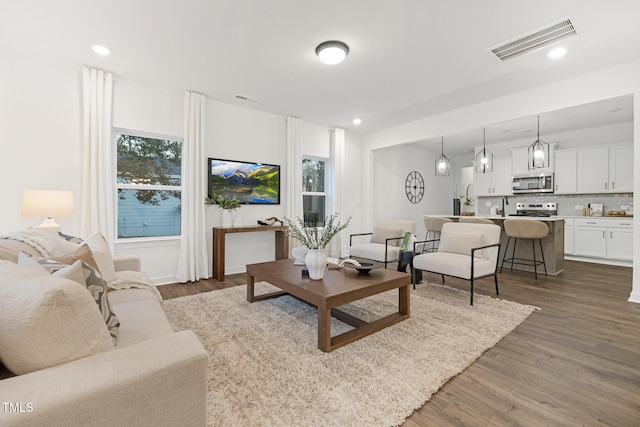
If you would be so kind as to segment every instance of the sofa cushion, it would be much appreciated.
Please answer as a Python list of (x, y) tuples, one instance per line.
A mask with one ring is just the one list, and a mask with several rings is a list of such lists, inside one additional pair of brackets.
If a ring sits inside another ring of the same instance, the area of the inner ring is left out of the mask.
[[(370, 243), (377, 243), (386, 244), (386, 238), (396, 238), (404, 236), (402, 229), (398, 228), (393, 229), (389, 228), (384, 228), (376, 226), (374, 227)], [(402, 245), (402, 239), (388, 241), (389, 245), (398, 246)]]
[[(115, 341), (117, 336), (120, 323), (112, 309), (109, 301), (107, 297), (107, 287), (105, 281), (101, 278), (99, 273), (91, 264), (96, 264), (87, 245), (83, 245), (75, 251), (62, 257), (39, 258), (32, 258), (25, 254), (21, 253), (18, 260), (18, 264), (27, 266), (36, 264), (45, 271), (55, 275), (67, 277), (72, 279), (86, 287), (97, 304), (111, 335)], [(71, 268), (77, 264), (81, 270), (82, 277), (68, 277), (75, 271)]]
[[(480, 247), (484, 245), (483, 233), (473, 233), (451, 232), (442, 232), (439, 244), (439, 252), (455, 253), (465, 255), (470, 255), (472, 248)], [(481, 252), (477, 252), (474, 256), (479, 256)]]
[(112, 255), (106, 241), (101, 233), (96, 233), (84, 242), (88, 245), (92, 252), (97, 264), (97, 267), (103, 279), (108, 283), (112, 281), (116, 278), (116, 274)]
[(398, 260), (400, 248), (396, 246), (387, 245), (379, 243), (365, 243), (351, 246), (349, 249), (350, 256), (355, 257), (368, 259), (383, 262), (385, 261), (385, 246), (387, 251), (387, 262), (394, 262)]
[[(145, 290), (137, 289), (124, 289), (126, 290), (110, 291), (109, 293), (111, 298), (115, 301), (124, 301), (122, 302), (113, 304), (113, 309), (118, 317), (121, 321), (121, 325), (116, 343), (116, 347), (120, 348), (134, 344), (159, 336), (169, 334), (174, 332), (173, 328), (167, 318), (161, 303), (152, 293)], [(121, 294), (117, 296), (113, 294)]]
[(7, 368), (14, 373), (20, 375), (77, 359), (113, 348), (113, 342), (104, 321), (91, 296), (84, 287), (71, 280), (50, 276), (45, 272), (40, 272), (6, 261), (0, 261), (0, 357)]
[[(465, 279), (471, 279), (471, 256), (454, 253), (438, 252), (431, 252), (415, 256), (413, 260), (413, 264), (416, 269), (439, 273)], [(495, 271), (495, 264), (488, 260), (482, 258), (474, 257), (474, 277), (480, 277), (493, 274)]]

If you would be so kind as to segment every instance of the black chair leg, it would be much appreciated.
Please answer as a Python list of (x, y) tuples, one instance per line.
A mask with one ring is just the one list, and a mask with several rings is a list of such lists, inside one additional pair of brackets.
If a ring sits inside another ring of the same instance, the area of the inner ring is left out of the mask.
[(442, 282), (445, 283), (445, 276), (444, 275), (440, 275), (442, 276)]
[(535, 250), (535, 243), (534, 239), (531, 239), (532, 242), (533, 256), (534, 275), (536, 280), (537, 280), (537, 264)]
[(470, 305), (474, 306), (473, 305), (473, 299), (474, 283), (473, 276), (470, 281)]
[(500, 268), (500, 273), (502, 273), (503, 266), (505, 261), (508, 248), (511, 238), (510, 236), (509, 236), (506, 244), (504, 249), (502, 262)]
[(538, 239), (541, 250), (542, 261), (545, 273), (545, 276), (547, 276), (546, 262), (545, 261), (543, 249), (541, 241), (541, 239)]
[(515, 259), (515, 252), (517, 244), (517, 238), (514, 238), (514, 243), (512, 252), (511, 263), (511, 270), (513, 270), (513, 267)]
[(496, 295), (499, 295), (498, 282), (497, 274), (494, 273), (494, 278), (496, 291)]

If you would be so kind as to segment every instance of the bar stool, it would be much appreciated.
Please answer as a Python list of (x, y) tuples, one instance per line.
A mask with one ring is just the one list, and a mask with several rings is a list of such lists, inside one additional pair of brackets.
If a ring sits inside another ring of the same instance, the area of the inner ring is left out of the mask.
[[(514, 264), (519, 264), (533, 266), (536, 280), (537, 280), (537, 266), (543, 264), (546, 276), (547, 272), (541, 240), (549, 234), (549, 227), (544, 222), (535, 220), (510, 219), (503, 222), (505, 232), (508, 237), (500, 270), (501, 273), (505, 262), (510, 262), (512, 270)], [(533, 259), (516, 258), (515, 253), (517, 241), (519, 239), (531, 239), (533, 252)], [(511, 258), (505, 260), (510, 241), (512, 237), (515, 239)], [(542, 261), (536, 259), (535, 239), (539, 240), (540, 250)]]
[[(443, 224), (453, 222), (451, 219), (443, 217), (428, 216), (424, 216), (424, 224), (427, 231), (426, 233), (425, 240), (429, 240), (429, 234), (433, 232), (433, 239), (439, 238)], [(431, 242), (431, 248), (427, 249), (427, 245), (425, 242), (425, 247), (423, 248), (423, 252), (432, 252), (436, 250), (435, 242)]]
[(462, 223), (471, 223), (488, 224), (493, 225), (496, 223), (495, 222), (489, 219), (482, 218), (478, 218), (473, 216), (463, 216), (459, 218), (459, 222)]

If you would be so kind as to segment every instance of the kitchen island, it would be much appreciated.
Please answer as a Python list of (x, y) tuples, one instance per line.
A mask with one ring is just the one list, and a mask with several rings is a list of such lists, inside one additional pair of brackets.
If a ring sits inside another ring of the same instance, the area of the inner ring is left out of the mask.
[[(546, 237), (542, 239), (542, 244), (547, 272), (550, 275), (556, 275), (562, 272), (564, 268), (564, 218), (555, 216), (547, 217), (519, 216), (508, 216), (504, 217), (497, 215), (475, 216), (475, 217), (489, 219), (501, 226), (502, 230), (500, 242), (501, 246), (498, 263), (499, 266), (502, 262), (508, 237), (504, 231), (503, 221), (509, 219), (535, 220), (544, 222), (549, 228), (549, 233)], [(521, 258), (532, 259), (532, 247), (530, 239), (519, 239), (515, 254), (516, 257)], [(528, 265), (514, 264), (512, 269), (517, 270), (533, 271), (533, 267)], [(427, 216), (436, 216), (449, 218), (456, 221), (463, 216), (449, 215), (424, 215)], [(507, 258), (511, 257), (514, 242), (512, 238), (509, 248), (509, 254)], [(544, 266), (538, 266), (538, 273), (544, 273)], [(539, 251), (539, 246), (536, 242), (536, 257), (538, 257)], [(505, 268), (511, 268), (511, 263), (505, 263)]]

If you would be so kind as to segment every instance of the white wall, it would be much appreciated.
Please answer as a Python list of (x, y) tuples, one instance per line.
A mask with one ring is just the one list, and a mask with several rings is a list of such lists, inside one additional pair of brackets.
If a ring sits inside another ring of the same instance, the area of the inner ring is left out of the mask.
[[(27, 189), (73, 190), (76, 206), (80, 202), (81, 157), (79, 141), (81, 137), (81, 70), (63, 66), (52, 66), (47, 63), (17, 56), (4, 55), (3, 64), (0, 68), (0, 169), (3, 173), (0, 188), (0, 199), (2, 203), (0, 210), (0, 234), (39, 225), (43, 218), (25, 218), (20, 215), (22, 192)], [(76, 234), (79, 229), (79, 216), (77, 209), (73, 217), (55, 219), (68, 234)]]
[[(426, 232), (422, 215), (450, 213), (452, 209), (452, 201), (455, 190), (455, 171), (448, 177), (435, 177), (435, 158), (440, 154), (404, 144), (390, 148), (385, 148), (373, 151), (373, 184), (374, 194), (372, 215), (374, 223), (380, 220), (411, 220), (416, 221), (417, 227), (416, 236), (423, 238)], [(422, 176), (425, 182), (425, 191), (422, 200), (416, 204), (412, 203), (406, 196), (405, 187), (406, 177), (412, 171), (418, 171)], [(360, 232), (369, 232), (370, 230), (360, 230)]]

